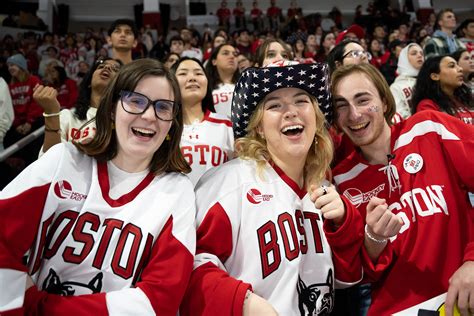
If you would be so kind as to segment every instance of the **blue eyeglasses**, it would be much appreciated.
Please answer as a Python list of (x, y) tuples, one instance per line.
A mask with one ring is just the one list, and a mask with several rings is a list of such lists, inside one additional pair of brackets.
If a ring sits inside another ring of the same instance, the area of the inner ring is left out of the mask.
[(163, 121), (172, 121), (174, 118), (177, 105), (174, 101), (164, 99), (160, 99), (152, 101), (146, 96), (140, 93), (122, 90), (120, 93), (122, 107), (126, 112), (131, 114), (138, 115), (145, 113), (149, 106), (152, 104), (157, 118)]

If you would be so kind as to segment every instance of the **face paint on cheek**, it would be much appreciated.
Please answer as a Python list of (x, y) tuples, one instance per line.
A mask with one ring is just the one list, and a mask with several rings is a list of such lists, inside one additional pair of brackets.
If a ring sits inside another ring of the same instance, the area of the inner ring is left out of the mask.
[(375, 105), (370, 105), (367, 111), (368, 112), (379, 112), (379, 107)]

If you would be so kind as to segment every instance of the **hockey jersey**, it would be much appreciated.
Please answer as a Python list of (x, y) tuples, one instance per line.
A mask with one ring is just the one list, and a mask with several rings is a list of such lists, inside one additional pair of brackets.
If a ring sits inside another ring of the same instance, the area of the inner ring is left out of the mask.
[[(54, 146), (37, 161), (28, 167), (0, 193), (0, 279), (8, 285), (0, 287), (0, 311), (17, 309), (29, 314), (66, 314), (72, 312), (76, 315), (151, 315), (155, 314), (175, 315), (187, 285), (192, 268), (195, 245), (195, 230), (194, 225), (195, 209), (193, 188), (186, 176), (169, 172), (156, 177), (150, 173), (132, 190), (116, 199), (109, 196), (109, 180), (107, 164), (80, 153), (70, 142)], [(25, 293), (25, 282), (28, 273), (36, 284)], [(29, 250), (28, 268), (23, 264), (22, 257)]]
[(396, 111), (404, 118), (408, 118), (411, 114), (410, 102), (413, 94), (413, 88), (416, 82), (416, 77), (414, 77), (403, 75), (399, 75), (395, 80), (390, 86), (390, 89), (394, 97), (396, 105)]
[(212, 94), (213, 96), (213, 100), (216, 113), (227, 116), (230, 120), (231, 114), (231, 110), (232, 100), (235, 84), (219, 84), (217, 88), (213, 90)]
[(467, 192), (474, 190), (474, 164), (472, 158), (474, 151), (474, 127), (444, 113), (432, 111), (422, 111), (396, 125), (391, 127), (391, 147), (392, 151), (388, 165), (369, 165), (357, 149), (333, 170), (334, 179), (340, 192), (356, 206), (365, 218), (367, 202), (374, 196), (385, 199), (391, 211), (399, 215), (403, 221), (403, 225), (399, 233), (389, 242), (374, 265), (363, 248), (363, 256), (364, 274), (367, 280), (375, 282), (372, 287), (372, 304), (369, 310), (369, 315), (388, 315), (413, 306), (447, 291), (449, 277), (466, 261), (474, 260), (474, 211), (469, 202)]
[(192, 170), (188, 175), (194, 185), (198, 182), (199, 178), (209, 169), (220, 165), (233, 158), (234, 143), (234, 139), (231, 121), (224, 116), (207, 111), (204, 116), (203, 120), (189, 125), (184, 125), (183, 132), (181, 139), (180, 146), (183, 155)]
[(324, 222), (320, 210), (315, 208), (307, 193), (277, 167), (267, 164), (261, 175), (257, 170), (255, 161), (237, 158), (219, 167), (209, 170), (201, 179), (196, 188), (197, 218), (197, 250), (192, 277), (180, 311), (181, 315), (241, 315), (246, 290), (252, 288), (255, 293), (268, 301), (280, 315), (326, 315), (333, 309), (335, 277), (343, 283), (356, 283), (362, 276), (359, 253), (363, 235), (362, 221), (356, 209), (348, 202), (346, 221), (334, 232), (330, 222)]
[[(82, 129), (81, 128), (84, 124), (96, 116), (97, 108), (89, 107), (89, 108), (86, 114), (86, 120), (79, 120), (74, 113), (75, 109), (64, 109), (60, 111), (60, 134), (62, 142), (70, 142), (74, 141), (79, 142), (85, 142), (90, 141), (94, 137), (96, 132), (96, 128), (95, 121), (90, 122), (89, 124)], [(42, 147), (38, 156), (40, 156), (44, 153)]]
[[(455, 114), (453, 115), (464, 122), (464, 123), (474, 125), (474, 109), (471, 109), (456, 101), (454, 101), (455, 106), (454, 108)], [(437, 103), (430, 99), (422, 99), (417, 106), (417, 112), (427, 110), (442, 111)]]

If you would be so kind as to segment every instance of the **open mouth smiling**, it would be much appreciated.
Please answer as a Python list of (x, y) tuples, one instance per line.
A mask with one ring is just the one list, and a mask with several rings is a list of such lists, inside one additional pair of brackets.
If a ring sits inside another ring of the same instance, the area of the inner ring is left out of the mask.
[(304, 129), (304, 126), (300, 125), (289, 125), (291, 126), (287, 126), (282, 129), (281, 130), (282, 133), (287, 136), (291, 136), (298, 135), (302, 133)]
[(348, 128), (352, 131), (358, 131), (366, 128), (369, 124), (369, 122), (365, 123), (363, 123), (355, 125), (349, 126)]
[(148, 129), (142, 128), (132, 127), (132, 131), (134, 135), (141, 137), (145, 137), (152, 138), (156, 133), (157, 132)]

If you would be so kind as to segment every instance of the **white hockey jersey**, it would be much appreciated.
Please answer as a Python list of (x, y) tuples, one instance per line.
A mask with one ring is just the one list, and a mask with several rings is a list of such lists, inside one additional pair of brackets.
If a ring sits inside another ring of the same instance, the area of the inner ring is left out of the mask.
[[(150, 173), (131, 191), (116, 199), (110, 198), (107, 162), (100, 162), (79, 152), (71, 143), (55, 145), (37, 161), (28, 167), (0, 193), (0, 279), (9, 286), (0, 286), (0, 311), (24, 308), (24, 313), (91, 315), (151, 315), (158, 314), (175, 316), (190, 276), (195, 248), (195, 203), (192, 183), (183, 175), (168, 172), (157, 177)], [(36, 284), (25, 293), (25, 282), (28, 272)], [(29, 250), (28, 268), (22, 262), (22, 257)]]
[(181, 139), (180, 146), (183, 155), (189, 165), (191, 166), (192, 170), (188, 175), (194, 185), (195, 185), (203, 174), (209, 169), (220, 165), (233, 158), (234, 144), (234, 139), (231, 121), (224, 116), (207, 111), (204, 116), (202, 122), (196, 122), (190, 125), (184, 125), (183, 132)]
[(346, 222), (334, 232), (329, 221), (324, 226), (321, 213), (310, 200), (309, 195), (276, 166), (267, 165), (261, 177), (257, 175), (256, 162), (237, 158), (217, 168), (209, 170), (201, 179), (196, 188), (196, 200), (198, 212), (197, 250), (192, 277), (180, 311), (181, 315), (241, 315), (246, 290), (250, 288), (258, 295), (269, 301), (280, 315), (327, 315), (334, 307), (335, 274), (339, 280), (348, 283), (357, 282), (363, 276), (358, 253), (363, 238), (362, 220), (355, 208), (348, 202)]
[[(95, 121), (90, 123), (82, 129), (81, 128), (86, 122), (90, 120), (96, 116), (97, 108), (89, 107), (89, 108), (86, 114), (86, 120), (80, 120), (76, 117), (74, 113), (75, 109), (64, 109), (60, 111), (60, 134), (62, 142), (70, 142), (74, 141), (78, 142), (89, 141), (94, 137), (96, 132), (96, 128)], [(38, 156), (41, 157), (44, 153), (42, 147)]]
[(230, 120), (231, 114), (231, 110), (232, 100), (235, 84), (220, 84), (217, 88), (213, 90), (212, 94), (213, 96), (213, 100), (216, 113), (227, 116)]

